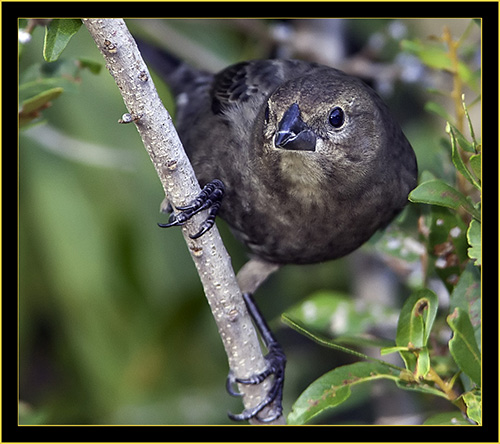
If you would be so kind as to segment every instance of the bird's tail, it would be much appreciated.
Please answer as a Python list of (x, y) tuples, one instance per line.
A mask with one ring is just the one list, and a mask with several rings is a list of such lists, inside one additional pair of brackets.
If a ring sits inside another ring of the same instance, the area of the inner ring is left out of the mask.
[(211, 77), (211, 75), (203, 71), (197, 69), (185, 63), (172, 54), (150, 43), (136, 37), (135, 39), (140, 51), (149, 67), (153, 69), (169, 86), (176, 97), (183, 93), (192, 91), (197, 88), (202, 81)]

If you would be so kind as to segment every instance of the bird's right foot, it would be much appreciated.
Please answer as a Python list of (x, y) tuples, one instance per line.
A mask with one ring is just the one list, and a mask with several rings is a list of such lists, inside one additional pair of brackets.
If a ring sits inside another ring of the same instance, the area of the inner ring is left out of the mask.
[(172, 213), (169, 218), (169, 222), (165, 224), (158, 223), (158, 226), (164, 228), (183, 225), (196, 214), (203, 210), (208, 209), (209, 213), (207, 217), (196, 234), (189, 236), (193, 239), (198, 238), (211, 229), (215, 222), (215, 219), (221, 205), (225, 190), (223, 182), (218, 179), (214, 179), (203, 187), (202, 191), (194, 201), (190, 204), (185, 206), (177, 207), (178, 213)]

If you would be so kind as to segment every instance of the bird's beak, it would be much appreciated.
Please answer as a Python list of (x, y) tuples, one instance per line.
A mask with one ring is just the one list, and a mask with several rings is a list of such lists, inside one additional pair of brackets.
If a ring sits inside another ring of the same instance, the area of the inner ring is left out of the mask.
[(279, 124), (277, 133), (275, 135), (274, 143), (276, 148), (280, 148), (290, 150), (315, 151), (316, 141), (316, 137), (314, 133), (303, 121), (300, 116), (300, 107), (295, 103), (293, 103), (284, 114), (282, 119)]

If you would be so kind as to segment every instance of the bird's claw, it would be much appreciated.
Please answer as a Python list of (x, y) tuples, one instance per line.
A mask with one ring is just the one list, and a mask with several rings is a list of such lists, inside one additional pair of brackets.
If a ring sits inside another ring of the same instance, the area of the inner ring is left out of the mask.
[(195, 234), (190, 236), (193, 240), (200, 237), (214, 226), (216, 216), (220, 208), (225, 189), (224, 183), (216, 178), (204, 186), (197, 198), (191, 204), (175, 208), (180, 211), (176, 214), (172, 213), (169, 218), (169, 221), (165, 224), (157, 223), (160, 227), (165, 228), (175, 226), (182, 226), (196, 214), (208, 208), (209, 212), (207, 217), (200, 227), (200, 230)]
[[(269, 346), (269, 353), (265, 356), (268, 366), (263, 372), (251, 376), (247, 378), (236, 378), (232, 373), (228, 376), (226, 385), (228, 393), (233, 396), (242, 396), (240, 392), (236, 391), (233, 387), (236, 383), (256, 385), (261, 383), (270, 376), (274, 376), (272, 385), (264, 400), (254, 407), (246, 410), (239, 414), (227, 413), (232, 420), (239, 421), (249, 420), (254, 418), (261, 422), (271, 422), (278, 418), (282, 415), (282, 402), (286, 357), (278, 343)], [(262, 410), (269, 406), (274, 406), (274, 414), (261, 418), (259, 414)]]

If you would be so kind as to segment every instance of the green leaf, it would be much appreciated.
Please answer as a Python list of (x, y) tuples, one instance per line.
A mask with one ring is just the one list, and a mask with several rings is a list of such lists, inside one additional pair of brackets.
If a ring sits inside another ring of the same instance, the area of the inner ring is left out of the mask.
[(42, 92), (39, 94), (26, 100), (22, 104), (22, 111), (26, 113), (30, 113), (38, 110), (44, 107), (46, 107), (47, 103), (56, 98), (63, 92), (63, 88), (57, 87)]
[(458, 412), (449, 412), (441, 413), (434, 415), (430, 417), (424, 421), (423, 425), (473, 425), (463, 417), (462, 413)]
[(462, 142), (460, 144), (462, 147), (467, 146), (469, 151), (473, 152), (474, 150), (473, 146), (466, 141), (459, 131), (454, 128), (451, 124), (447, 123), (446, 130), (450, 135), (451, 142), (452, 148), (452, 159), (453, 163), (458, 171), (473, 185), (478, 189), (481, 190), (481, 187), (474, 176), (471, 173), (466, 166), (459, 152), (457, 145), (457, 138), (461, 138)]
[(399, 381), (399, 372), (390, 367), (379, 362), (358, 362), (353, 364), (339, 367), (325, 374), (312, 383), (299, 397), (294, 404), (287, 420), (288, 424), (305, 424), (313, 418), (328, 409), (334, 408), (350, 398), (352, 386), (380, 379), (390, 379), (395, 381)]
[(459, 368), (473, 380), (477, 385), (481, 386), (481, 355), (475, 339), (473, 327), (467, 313), (456, 307), (453, 313), (447, 317), (447, 321), (453, 332), (453, 336), (449, 343), (449, 348), (452, 355)]
[(459, 146), (465, 151), (471, 153), (475, 153), (474, 143), (468, 141), (464, 135), (452, 124), (448, 120), (446, 123), (445, 131), (454, 137), (458, 143)]
[(469, 130), (473, 143), (473, 147), (475, 152), (477, 153), (478, 147), (478, 143), (476, 139), (474, 129), (469, 115), (467, 106), (465, 102), (465, 97), (466, 96), (462, 95), (462, 104), (464, 111), (468, 124)]
[(430, 356), (428, 348), (426, 346), (419, 350), (417, 359), (416, 363), (416, 367), (414, 375), (419, 380), (425, 378), (428, 373), (430, 369)]
[(481, 154), (475, 154), (477, 155), (473, 155), (469, 158), (469, 162), (471, 166), (473, 172), (480, 181), (481, 175)]
[(19, 112), (19, 126), (21, 127), (26, 125), (33, 120), (39, 117), (39, 112), (50, 105), (50, 102), (55, 99), (63, 92), (63, 88), (57, 87), (41, 92), (41, 93), (22, 102), (21, 106), (21, 110)]
[(399, 318), (397, 331), (396, 342), (397, 346), (409, 346), (410, 343), (415, 348), (420, 348), (426, 346), (436, 315), (438, 307), (438, 302), (436, 294), (430, 290), (426, 289), (416, 290), (405, 302)]
[(469, 226), (467, 233), (467, 239), (470, 246), (468, 249), (468, 256), (473, 260), (476, 266), (481, 266), (481, 223), (476, 220), (472, 220)]
[(419, 185), (410, 193), (409, 198), (411, 202), (435, 205), (446, 207), (456, 210), (461, 207), (462, 207), (477, 220), (481, 220), (481, 214), (467, 198), (459, 191), (439, 179), (436, 179), (424, 182)]
[(423, 289), (415, 292), (406, 300), (401, 311), (398, 322), (396, 338), (396, 345), (402, 347), (407, 347), (409, 351), (401, 351), (400, 353), (406, 365), (407, 369), (415, 373), (416, 378), (425, 377), (429, 369), (429, 356), (427, 346), (428, 339), (436, 316), (438, 305), (437, 296), (431, 291), (427, 289)]
[(470, 262), (469, 262), (461, 274), (458, 282), (451, 293), (450, 302), (450, 313), (457, 307), (468, 314), (472, 325), (474, 329), (476, 342), (477, 344), (481, 344), (481, 275), (479, 269)]
[(462, 398), (467, 407), (467, 416), (481, 426), (482, 422), (482, 417), (481, 410), (482, 412), (481, 403), (481, 390), (478, 388), (476, 388), (471, 391), (467, 392), (462, 395)]
[(43, 53), (44, 59), (48, 62), (52, 62), (57, 60), (64, 49), (69, 42), (71, 38), (80, 28), (82, 24), (81, 19), (53, 19), (46, 28)]

